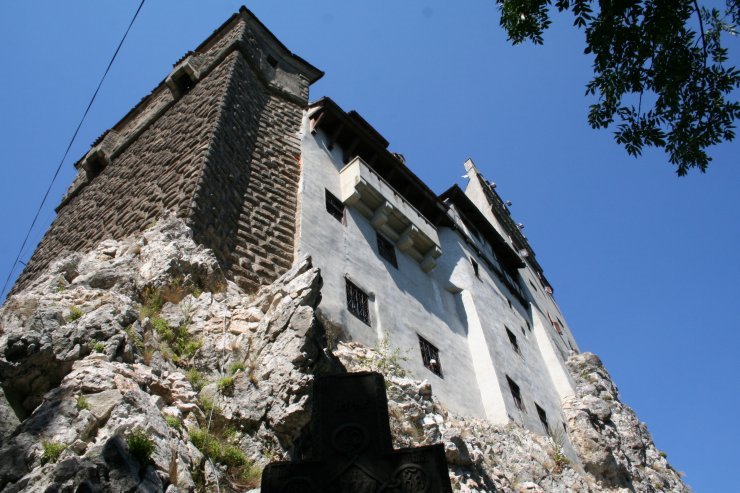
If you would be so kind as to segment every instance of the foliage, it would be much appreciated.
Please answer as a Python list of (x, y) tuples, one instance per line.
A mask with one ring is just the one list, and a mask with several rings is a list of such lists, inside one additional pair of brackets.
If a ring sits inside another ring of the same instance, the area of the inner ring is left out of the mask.
[(144, 431), (140, 429), (137, 429), (128, 436), (126, 440), (130, 454), (141, 464), (148, 463), (155, 449), (154, 443), (149, 439)]
[(91, 351), (92, 350), (97, 353), (102, 353), (105, 349), (105, 345), (102, 341), (97, 341), (90, 344)]
[(226, 467), (226, 472), (232, 481), (243, 483), (243, 487), (254, 487), (259, 485), (261, 474), (261, 470), (252, 464), (241, 449), (225, 442), (224, 438), (201, 428), (193, 428), (189, 430), (191, 442), (209, 459)]
[(142, 294), (142, 306), (140, 310), (140, 317), (143, 319), (149, 317), (154, 317), (159, 315), (164, 304), (164, 299), (161, 290), (152, 288), (146, 288)]
[(243, 363), (239, 362), (235, 362), (230, 365), (229, 369), (229, 373), (232, 375), (236, 374), (239, 371), (245, 371), (246, 367), (247, 366)]
[(186, 378), (190, 383), (193, 388), (196, 392), (200, 391), (207, 383), (207, 381), (202, 373), (196, 369), (192, 368), (186, 374)]
[(87, 400), (84, 395), (79, 395), (77, 398), (76, 402), (76, 406), (78, 410), (89, 409), (89, 404)]
[(151, 325), (155, 331), (167, 345), (171, 351), (163, 351), (163, 354), (169, 354), (172, 360), (177, 362), (182, 358), (191, 358), (202, 345), (202, 341), (193, 339), (189, 333), (187, 324), (183, 323), (177, 327), (173, 327), (163, 318), (157, 316), (150, 319)]
[(43, 451), (41, 461), (42, 464), (55, 463), (59, 458), (61, 454), (67, 447), (65, 444), (57, 442), (49, 442), (45, 441), (42, 443)]
[(84, 312), (79, 307), (75, 306), (71, 306), (70, 308), (69, 306), (69, 316), (67, 319), (68, 323), (76, 320), (80, 318), (84, 315)]
[(557, 474), (561, 472), (571, 464), (570, 460), (563, 452), (562, 448), (558, 448), (550, 453), (550, 457), (553, 461), (554, 465), (553, 471)]
[(226, 376), (219, 379), (217, 386), (220, 393), (224, 395), (232, 395), (234, 386), (234, 378), (231, 376)]
[(128, 325), (124, 330), (128, 338), (137, 350), (142, 351), (144, 350), (144, 342), (142, 338), (137, 334), (132, 325)]
[(375, 347), (375, 354), (359, 358), (358, 362), (361, 366), (366, 367), (371, 371), (375, 371), (387, 376), (405, 377), (406, 372), (401, 366), (401, 362), (405, 361), (409, 358), (399, 348), (390, 346), (389, 334), (385, 333), (378, 346)]
[(726, 12), (700, 7), (697, 0), (679, 0), (661, 3), (654, 0), (637, 0), (629, 2), (599, 2), (589, 0), (497, 0), (501, 13), (500, 23), (514, 45), (528, 40), (542, 45), (544, 31), (549, 27), (551, 3), (560, 11), (570, 11), (575, 16), (574, 25), (586, 32), (586, 53), (593, 55), (594, 78), (586, 85), (586, 93), (597, 96), (598, 101), (589, 108), (588, 122), (594, 129), (616, 126), (615, 140), (634, 156), (639, 156), (645, 146), (664, 148), (680, 177), (694, 167), (704, 172), (711, 160), (706, 150), (712, 145), (735, 139), (734, 123), (740, 116), (740, 102), (731, 100), (732, 92), (740, 86), (740, 72), (734, 66), (726, 66), (729, 51), (721, 44), (723, 32), (736, 36), (740, 22), (740, 1), (726, 0)]
[(221, 411), (220, 407), (213, 400), (207, 396), (202, 396), (198, 399), (200, 404), (206, 414), (212, 413), (219, 414)]
[(178, 430), (182, 429), (182, 423), (180, 419), (175, 416), (170, 415), (166, 415), (165, 417), (165, 421), (167, 425), (174, 429)]

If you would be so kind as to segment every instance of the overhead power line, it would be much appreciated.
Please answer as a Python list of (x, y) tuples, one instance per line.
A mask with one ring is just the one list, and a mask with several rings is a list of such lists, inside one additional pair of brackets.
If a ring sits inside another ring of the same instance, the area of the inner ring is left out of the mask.
[(4, 299), (6, 290), (16, 266), (19, 263), (21, 255), (25, 247), (32, 230), (47, 199), (52, 187), (73, 144), (105, 79), (121, 48), (129, 32), (140, 12), (146, 0), (142, 0), (132, 18), (129, 24), (109, 62), (84, 112), (82, 117), (71, 138), (51, 180), (25, 236), (24, 240), (12, 265), (2, 289), (0, 292), (0, 300)]

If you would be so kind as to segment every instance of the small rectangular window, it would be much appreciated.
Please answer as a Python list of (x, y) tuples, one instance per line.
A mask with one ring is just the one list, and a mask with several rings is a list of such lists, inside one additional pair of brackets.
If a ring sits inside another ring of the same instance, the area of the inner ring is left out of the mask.
[(368, 295), (353, 283), (347, 279), (345, 279), (346, 283), (346, 293), (348, 310), (355, 316), (367, 325), (370, 325)]
[(439, 357), (439, 350), (427, 340), (420, 336), (419, 337), (420, 348), (424, 366), (440, 377), (443, 377)]
[(521, 355), (521, 351), (519, 346), (518, 343), (516, 335), (515, 335), (507, 328), (506, 327), (506, 332), (510, 342), (514, 350), (517, 354)]
[(325, 190), (325, 196), (326, 208), (327, 212), (337, 219), (338, 221), (343, 222), (344, 214), (344, 204), (335, 196), (327, 190)]
[(533, 281), (529, 280), (529, 283), (536, 293), (538, 291), (536, 287), (532, 282)]
[(536, 402), (535, 405), (537, 412), (539, 418), (545, 430), (545, 431), (548, 435), (551, 433), (546, 413)]
[(395, 247), (393, 243), (380, 234), (376, 232), (378, 252), (380, 256), (389, 262), (393, 267), (398, 268)]
[(479, 277), (479, 266), (477, 262), (471, 257), (470, 260), (476, 277)]
[(519, 386), (507, 375), (506, 377), (508, 385), (516, 406), (521, 412), (526, 412), (526, 410), (522, 398)]

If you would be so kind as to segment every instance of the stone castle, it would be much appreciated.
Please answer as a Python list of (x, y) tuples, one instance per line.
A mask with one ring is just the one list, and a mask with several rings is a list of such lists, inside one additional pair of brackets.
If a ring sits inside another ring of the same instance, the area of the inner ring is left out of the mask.
[[(57, 209), (58, 215), (13, 288), (10, 300), (33, 288), (71, 252), (90, 252), (104, 244), (143, 234), (163, 217), (177, 216), (192, 231), (192, 241), (211, 252), (226, 279), (247, 294), (258, 295), (310, 257), (322, 280), (316, 313), (330, 337), (370, 347), (391, 348), (409, 377), (430, 382), (440, 402), (456, 415), (497, 425), (518, 425), (541, 437), (559, 436), (564, 455), (582, 465), (562, 403), (576, 398), (578, 383), (568, 360), (579, 356), (578, 347), (553, 297), (553, 288), (493, 183), (484, 178), (470, 159), (464, 165), (468, 182), (464, 190), (456, 184), (438, 196), (405, 165), (403, 156), (388, 150), (388, 141), (355, 111), (345, 111), (329, 98), (309, 101), (309, 86), (324, 74), (289, 50), (250, 12), (243, 7), (199, 46), (176, 63), (170, 75), (120, 121), (97, 139), (88, 153), (75, 164), (78, 174)], [(21, 402), (18, 389), (4, 384), (9, 401)], [(94, 289), (114, 286), (98, 275)], [(24, 405), (28, 414), (39, 401), (38, 395)], [(621, 485), (625, 478), (609, 476), (609, 481)]]
[(436, 392), (456, 411), (501, 423), (512, 419), (544, 434), (550, 426), (562, 427), (560, 400), (574, 391), (563, 367), (569, 353), (578, 350), (535, 255), (491, 183), (485, 180), (470, 160), (465, 165), (469, 180), (466, 190), (453, 186), (439, 197), (404, 165), (403, 157), (388, 150), (388, 142), (355, 111), (345, 112), (328, 97), (309, 103), (309, 85), (323, 73), (289, 51), (245, 8), (176, 64), (171, 74), (112, 129), (105, 132), (77, 164), (78, 175), (57, 209), (57, 217), (13, 289), (20, 290), (44, 267), (64, 251), (86, 251), (105, 239), (117, 239), (141, 231), (169, 210), (187, 221), (197, 242), (212, 250), (231, 279), (249, 291), (272, 282), (305, 253), (324, 274), (321, 309), (328, 319), (342, 327), (348, 337), (373, 347), (387, 334), (389, 343), (410, 355), (406, 364), (416, 377), (433, 379)]

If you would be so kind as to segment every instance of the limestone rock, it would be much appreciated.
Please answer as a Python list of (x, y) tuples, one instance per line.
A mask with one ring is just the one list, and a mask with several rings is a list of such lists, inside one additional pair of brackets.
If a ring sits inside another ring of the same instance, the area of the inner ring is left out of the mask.
[[(104, 240), (93, 251), (70, 254), (53, 263), (26, 289), (11, 296), (0, 312), (0, 492), (91, 491), (259, 491), (257, 471), (270, 461), (302, 456), (310, 445), (307, 433), (311, 404), (311, 386), (315, 375), (330, 372), (382, 369), (386, 374), (392, 431), (396, 448), (443, 442), (455, 491), (483, 493), (531, 493), (688, 491), (629, 408), (618, 402), (618, 392), (597, 357), (589, 354), (571, 356), (568, 366), (577, 384), (577, 394), (563, 405), (571, 448), (512, 424), (497, 427), (484, 420), (464, 419), (447, 411), (435, 396), (431, 383), (405, 377), (383, 348), (368, 348), (351, 341), (335, 344), (342, 330), (324, 318), (316, 308), (323, 281), (309, 259), (299, 259), (279, 280), (250, 294), (226, 279), (212, 253), (194, 243), (189, 229), (177, 218), (167, 217), (142, 234), (119, 241)], [(133, 438), (141, 430), (152, 455), (142, 456)], [(218, 455), (228, 448), (231, 460)]]

